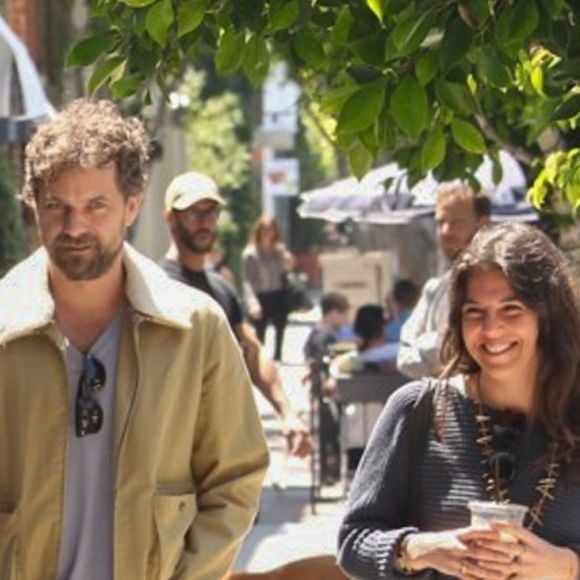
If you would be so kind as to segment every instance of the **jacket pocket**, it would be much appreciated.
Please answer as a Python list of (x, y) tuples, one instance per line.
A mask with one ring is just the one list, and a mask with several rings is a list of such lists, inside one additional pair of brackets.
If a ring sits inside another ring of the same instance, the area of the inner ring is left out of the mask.
[(16, 580), (20, 577), (18, 571), (18, 556), (16, 532), (16, 519), (15, 512), (5, 512), (0, 509), (0, 580)]
[(197, 510), (196, 496), (192, 493), (177, 495), (155, 495), (154, 500), (154, 517), (158, 535), (160, 556), (160, 580), (167, 580), (172, 577), (182, 555), (185, 544), (185, 537), (194, 520)]

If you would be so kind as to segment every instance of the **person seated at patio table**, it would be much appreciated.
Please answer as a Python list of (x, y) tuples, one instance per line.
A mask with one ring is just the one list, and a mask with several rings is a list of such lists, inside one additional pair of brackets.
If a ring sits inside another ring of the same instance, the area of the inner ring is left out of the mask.
[(359, 307), (355, 315), (353, 330), (357, 347), (349, 352), (343, 354), (336, 357), (331, 364), (331, 374), (335, 375), (342, 374), (349, 374), (363, 372), (387, 372), (396, 369), (397, 345), (389, 344), (385, 342), (385, 321), (383, 308), (377, 304), (367, 304)]
[[(395, 346), (385, 343), (384, 330), (385, 321), (382, 307), (376, 303), (360, 306), (356, 313), (353, 328), (358, 344), (356, 349), (337, 356), (330, 362), (330, 375), (335, 382), (341, 375), (376, 374), (395, 370), (396, 352), (387, 352)], [(354, 472), (363, 453), (368, 436), (369, 425), (373, 425), (380, 414), (383, 404), (376, 402), (364, 403), (351, 403), (343, 407), (342, 414), (342, 420), (346, 422), (344, 429), (344, 444), (347, 451), (347, 472)]]
[(400, 339), (401, 328), (411, 314), (419, 298), (419, 287), (410, 279), (403, 278), (397, 280), (387, 295), (385, 300), (387, 313), (387, 318), (385, 326), (385, 338), (388, 343), (399, 343)]

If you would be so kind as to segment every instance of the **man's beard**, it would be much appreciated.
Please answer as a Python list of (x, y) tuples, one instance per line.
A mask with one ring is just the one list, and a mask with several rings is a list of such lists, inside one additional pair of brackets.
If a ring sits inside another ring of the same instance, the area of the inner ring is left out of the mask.
[[(98, 239), (88, 234), (75, 238), (62, 233), (48, 250), (52, 261), (59, 270), (70, 280), (93, 280), (99, 278), (109, 270), (117, 257), (122, 252), (123, 240), (122, 237), (117, 245), (110, 247), (104, 248)], [(80, 253), (74, 252), (75, 248), (88, 248)]]
[[(173, 227), (173, 231), (179, 244), (180, 244), (188, 250), (198, 255), (204, 255), (210, 251), (214, 243), (217, 236), (216, 232), (208, 229), (202, 230), (192, 234), (178, 221), (177, 221)], [(202, 233), (203, 231), (210, 235), (209, 241), (202, 243), (196, 242), (196, 234)]]

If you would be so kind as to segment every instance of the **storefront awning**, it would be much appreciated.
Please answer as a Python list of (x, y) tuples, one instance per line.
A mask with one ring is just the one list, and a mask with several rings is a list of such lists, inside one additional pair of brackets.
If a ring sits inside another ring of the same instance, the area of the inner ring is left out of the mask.
[[(300, 217), (322, 219), (333, 222), (340, 222), (350, 219), (357, 222), (387, 224), (405, 224), (416, 218), (433, 215), (434, 211), (435, 195), (437, 188), (440, 184), (431, 174), (412, 187), (408, 185), (406, 173), (395, 162), (372, 170), (359, 182), (353, 177), (340, 180), (328, 186), (301, 193), (302, 204), (297, 208)], [(506, 152), (500, 152), (499, 158), (502, 169), (502, 178), (498, 184), (493, 183), (493, 164), (487, 157), (475, 174), (483, 190), (492, 199), (492, 216), (495, 221), (512, 220), (533, 221), (537, 220), (537, 214), (525, 199), (526, 182), (524, 173), (515, 159)]]
[(25, 141), (31, 126), (53, 115), (55, 111), (47, 98), (39, 75), (26, 47), (0, 15), (0, 143), (20, 142)]

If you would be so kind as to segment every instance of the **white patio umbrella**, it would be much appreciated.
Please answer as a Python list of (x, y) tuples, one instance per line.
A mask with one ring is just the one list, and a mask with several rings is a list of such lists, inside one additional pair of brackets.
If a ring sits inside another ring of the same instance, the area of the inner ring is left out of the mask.
[(15, 142), (25, 140), (30, 125), (41, 121), (54, 114), (54, 109), (47, 98), (37, 70), (24, 44), (11, 29), (0, 15), (0, 143)]
[[(359, 182), (354, 177), (340, 180), (328, 186), (302, 193), (302, 202), (298, 209), (299, 215), (304, 218), (316, 218), (334, 222), (339, 222), (349, 219), (360, 222), (387, 224), (405, 224), (416, 218), (433, 214), (436, 190), (440, 183), (430, 174), (412, 187), (408, 185), (406, 172), (395, 163), (391, 163), (372, 170)], [(520, 166), (512, 156), (503, 151), (498, 155), (504, 173), (498, 185), (493, 183), (493, 163), (487, 156), (475, 174), (483, 190), (492, 199), (492, 212), (494, 220), (514, 219), (533, 221), (538, 218), (531, 205), (522, 198), (526, 185), (525, 176)]]

